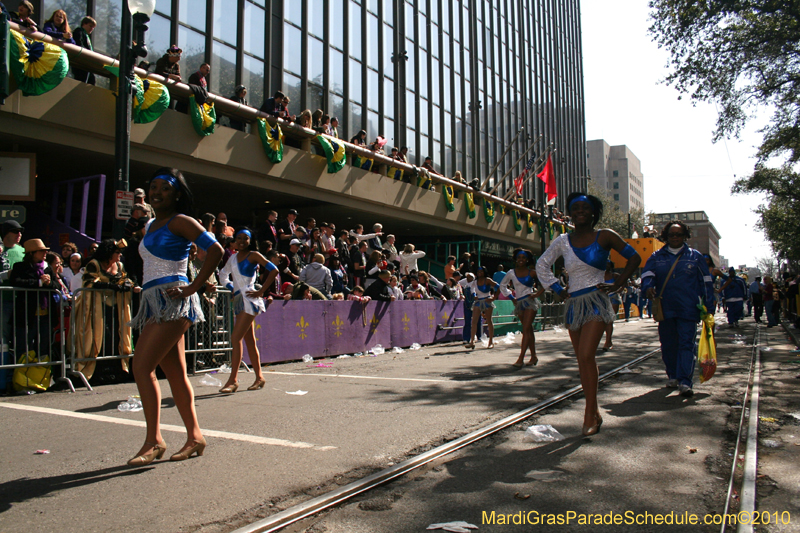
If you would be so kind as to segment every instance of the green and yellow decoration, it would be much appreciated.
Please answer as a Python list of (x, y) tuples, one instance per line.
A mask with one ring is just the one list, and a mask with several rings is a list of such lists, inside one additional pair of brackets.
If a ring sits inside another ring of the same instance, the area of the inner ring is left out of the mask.
[(354, 154), (353, 157), (353, 166), (362, 169), (366, 171), (370, 171), (374, 163), (374, 160), (370, 158), (363, 158), (359, 156)]
[(495, 211), (493, 203), (484, 198), (483, 201), (483, 205), (484, 215), (487, 223), (491, 223), (495, 217)]
[(452, 212), (455, 210), (454, 201), (454, 191), (453, 187), (445, 184), (443, 186), (443, 190), (444, 194), (443, 195), (446, 206), (448, 212)]
[(395, 180), (402, 181), (404, 172), (403, 170), (395, 167), (389, 166), (387, 172), (387, 176)]
[(532, 216), (528, 212), (527, 217), (527, 233), (529, 234), (534, 232), (534, 225)]
[(10, 37), (8, 45), (10, 54), (9, 67), (16, 80), (19, 87), (25, 96), (36, 96), (46, 93), (59, 85), (66, 75), (69, 69), (69, 60), (65, 50), (55, 45), (26, 37), (14, 30), (10, 30)]
[(474, 202), (473, 193), (465, 193), (465, 205), (467, 212), (468, 218), (475, 218), (476, 212)]
[(282, 161), (284, 149), (283, 141), (284, 137), (279, 125), (271, 126), (266, 119), (258, 118), (256, 122), (263, 149), (269, 160), (273, 163), (279, 163)]
[(189, 104), (191, 120), (196, 132), (201, 136), (207, 136), (214, 133), (216, 121), (216, 114), (213, 103), (208, 103), (198, 104), (194, 96), (189, 97)]
[(335, 138), (323, 135), (318, 135), (318, 139), (326, 155), (328, 166), (328, 173), (335, 173), (341, 170), (345, 164), (347, 159), (343, 143)]
[(135, 75), (136, 89), (136, 95), (133, 100), (133, 118), (135, 123), (142, 124), (153, 122), (159, 118), (169, 106), (171, 101), (170, 94), (166, 86), (159, 82), (140, 78)]
[(518, 231), (522, 230), (522, 226), (520, 212), (516, 209), (511, 210), (515, 231)]

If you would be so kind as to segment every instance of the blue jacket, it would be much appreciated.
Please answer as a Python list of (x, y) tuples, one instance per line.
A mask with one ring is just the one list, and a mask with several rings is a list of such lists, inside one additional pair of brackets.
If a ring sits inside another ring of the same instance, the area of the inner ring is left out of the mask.
[[(709, 311), (714, 309), (714, 296), (713, 281), (708, 269), (705, 259), (701, 253), (685, 245), (679, 254), (680, 258), (664, 291), (662, 298), (662, 307), (665, 318), (682, 318), (696, 321), (700, 321), (700, 310), (696, 307), (701, 300)], [(641, 290), (645, 292), (654, 287), (657, 297), (677, 256), (670, 253), (666, 246), (652, 254), (646, 262), (642, 276)]]
[(745, 281), (741, 278), (735, 275), (730, 283), (723, 292), (723, 296), (726, 300), (739, 299), (745, 300), (748, 296), (748, 292)]

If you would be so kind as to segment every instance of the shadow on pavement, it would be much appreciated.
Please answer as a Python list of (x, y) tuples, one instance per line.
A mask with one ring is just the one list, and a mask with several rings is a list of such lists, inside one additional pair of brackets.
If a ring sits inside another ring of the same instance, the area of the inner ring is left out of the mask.
[(613, 416), (620, 417), (626, 417), (639, 416), (648, 412), (666, 412), (681, 409), (693, 404), (700, 400), (709, 396), (707, 393), (697, 393), (691, 398), (685, 398), (678, 395), (676, 389), (659, 388), (638, 396), (628, 398), (621, 402), (617, 403), (604, 404), (601, 406)]

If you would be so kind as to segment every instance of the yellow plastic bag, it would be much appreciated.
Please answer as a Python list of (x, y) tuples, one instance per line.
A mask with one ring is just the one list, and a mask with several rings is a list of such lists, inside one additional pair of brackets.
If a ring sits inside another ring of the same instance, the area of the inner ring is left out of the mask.
[[(30, 390), (41, 391), (46, 391), (50, 385), (51, 379), (51, 366), (42, 366), (38, 367), (15, 368), (13, 378), (13, 386), (16, 391)], [(49, 358), (45, 357), (40, 360), (37, 357), (35, 351), (31, 350), (19, 358), (18, 364), (29, 364), (41, 362), (49, 362)]]
[(703, 383), (711, 379), (715, 373), (717, 365), (716, 348), (713, 334), (714, 318), (713, 314), (707, 313), (702, 317), (702, 329), (698, 347), (698, 358), (701, 369), (700, 381)]

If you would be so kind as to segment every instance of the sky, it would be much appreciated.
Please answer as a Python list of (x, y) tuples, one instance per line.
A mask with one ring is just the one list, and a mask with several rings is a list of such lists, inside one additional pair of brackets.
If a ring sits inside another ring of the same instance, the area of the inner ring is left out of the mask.
[(679, 100), (680, 93), (661, 81), (667, 76), (668, 53), (657, 46), (649, 32), (649, 11), (646, 0), (585, 0), (581, 3), (587, 140), (603, 139), (610, 145), (626, 145), (640, 159), (644, 188), (645, 212), (665, 213), (704, 210), (720, 235), (720, 254), (728, 259), (730, 266), (755, 266), (758, 258), (771, 257), (772, 253), (763, 233), (754, 227), (759, 217), (752, 211), (765, 200), (763, 195), (731, 195), (730, 190), (735, 178), (751, 175), (755, 162), (754, 156), (761, 137), (757, 130), (766, 122), (759, 116), (749, 124), (739, 139), (712, 142), (717, 113), (714, 104), (694, 103), (686, 96)]

